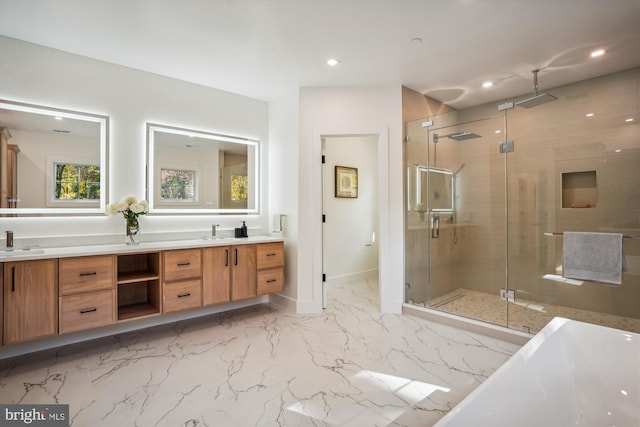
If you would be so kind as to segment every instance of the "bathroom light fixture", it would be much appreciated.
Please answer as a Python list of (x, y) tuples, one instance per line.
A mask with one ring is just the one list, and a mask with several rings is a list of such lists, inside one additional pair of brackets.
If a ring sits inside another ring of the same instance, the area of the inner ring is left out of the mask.
[(340, 62), (340, 61), (334, 58), (331, 58), (327, 60), (327, 65), (333, 67), (337, 66)]
[(599, 49), (592, 51), (590, 54), (591, 57), (594, 58), (602, 56), (606, 53), (606, 50), (604, 49)]
[(483, 89), (484, 88), (489, 88), (493, 86), (493, 83), (491, 81), (487, 81), (482, 84)]

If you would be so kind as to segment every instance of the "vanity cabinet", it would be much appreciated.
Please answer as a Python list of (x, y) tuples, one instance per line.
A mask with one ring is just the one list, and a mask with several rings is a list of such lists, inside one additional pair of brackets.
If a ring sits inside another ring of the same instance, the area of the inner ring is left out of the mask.
[(283, 291), (284, 285), (284, 244), (280, 242), (259, 244), (257, 247), (257, 294), (260, 295)]
[(115, 323), (115, 256), (111, 255), (97, 256), (66, 258), (59, 259), (59, 334), (95, 328)]
[(4, 299), (4, 328), (3, 340), (4, 344), (11, 344), (56, 335), (58, 330), (58, 259), (47, 259), (45, 260), (6, 262), (3, 269)]
[(202, 249), (193, 249), (173, 250), (163, 252), (163, 312), (166, 313), (196, 308), (202, 306)]
[(231, 300), (235, 301), (255, 297), (257, 296), (257, 280), (256, 257), (256, 244), (247, 244), (245, 245), (235, 245), (230, 247), (231, 265)]
[(284, 282), (284, 244), (280, 242), (248, 242), (233, 245), (159, 249), (137, 252), (138, 247), (117, 253), (100, 252), (77, 256), (80, 251), (74, 251), (73, 256), (56, 258), (0, 261), (0, 346), (63, 334), (68, 334), (116, 324), (132, 320), (253, 298), (262, 295), (282, 291)]
[(203, 272), (202, 276), (203, 294), (203, 305), (206, 306), (228, 302), (231, 300), (231, 289), (230, 285), (231, 275), (231, 247), (209, 247), (203, 249)]

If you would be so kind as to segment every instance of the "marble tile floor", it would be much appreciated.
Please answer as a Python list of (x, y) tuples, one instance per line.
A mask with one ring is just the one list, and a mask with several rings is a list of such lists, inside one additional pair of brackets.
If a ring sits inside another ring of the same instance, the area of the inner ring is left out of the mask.
[(555, 317), (562, 317), (633, 332), (640, 333), (640, 319), (637, 319), (543, 303), (516, 298), (515, 303), (509, 303), (508, 308), (506, 302), (500, 299), (499, 295), (461, 288), (433, 299), (433, 306), (442, 311), (503, 326), (507, 326), (514, 329), (526, 331), (528, 327), (531, 333), (536, 333)]
[(69, 403), (71, 426), (214, 426), (218, 427), (281, 426), (431, 426), (507, 360), (520, 346), (405, 315), (379, 314), (376, 283), (362, 281), (330, 287), (328, 308), (319, 315), (301, 315), (265, 305), (180, 322), (0, 361), (0, 402), (30, 404)]

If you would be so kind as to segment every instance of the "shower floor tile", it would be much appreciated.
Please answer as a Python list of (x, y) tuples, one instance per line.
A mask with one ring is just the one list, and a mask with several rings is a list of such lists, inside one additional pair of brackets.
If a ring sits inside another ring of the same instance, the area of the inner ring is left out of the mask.
[(535, 333), (542, 329), (553, 317), (562, 317), (633, 332), (640, 333), (640, 319), (631, 318), (543, 303), (516, 298), (516, 302), (508, 304), (497, 295), (460, 288), (459, 289), (433, 299), (431, 308), (462, 316), (503, 326), (518, 330)]

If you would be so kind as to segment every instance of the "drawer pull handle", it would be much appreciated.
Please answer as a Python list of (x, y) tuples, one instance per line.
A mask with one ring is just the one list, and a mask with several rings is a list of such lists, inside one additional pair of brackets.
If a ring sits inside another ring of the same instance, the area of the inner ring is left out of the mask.
[(229, 251), (228, 249), (224, 250), (226, 251), (226, 256), (225, 267), (228, 267), (229, 265)]
[(277, 279), (269, 279), (265, 281), (268, 283), (272, 283), (277, 281)]
[(181, 266), (189, 266), (190, 264), (190, 262), (185, 262), (183, 263), (179, 263), (176, 265)]
[(178, 298), (188, 297), (191, 296), (191, 293), (187, 292), (188, 293), (177, 294)]
[(85, 273), (80, 273), (80, 276), (88, 276), (97, 275), (97, 272), (83, 272)]
[(11, 287), (11, 291), (14, 292), (15, 292), (15, 267), (12, 267), (11, 278), (11, 283), (12, 283)]
[(265, 255), (268, 257), (275, 256), (278, 254), (274, 253), (269, 253)]
[(83, 314), (94, 312), (97, 312), (97, 308), (93, 307), (95, 308), (91, 308), (85, 309), (80, 310), (80, 313)]

